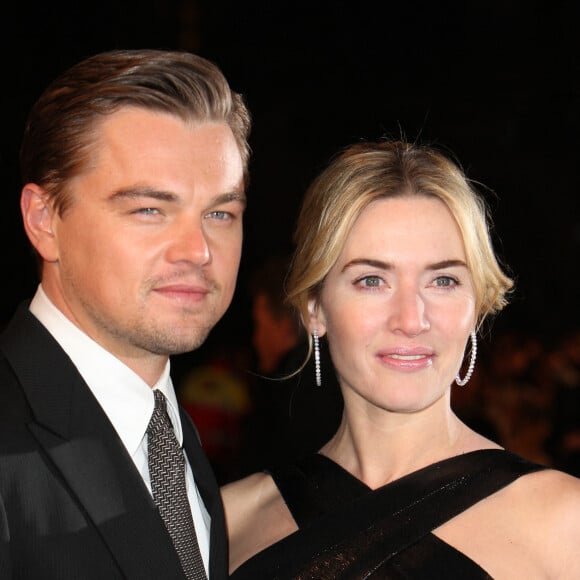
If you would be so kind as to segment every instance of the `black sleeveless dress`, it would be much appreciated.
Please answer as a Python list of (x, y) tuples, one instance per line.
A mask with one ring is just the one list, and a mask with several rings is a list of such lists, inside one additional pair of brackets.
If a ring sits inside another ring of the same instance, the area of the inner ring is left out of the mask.
[(319, 454), (310, 456), (292, 465), (276, 469), (271, 474), (298, 526), (297, 531), (255, 555), (234, 571), (230, 578), (234, 580), (390, 580), (406, 579), (445, 580), (462, 579), (476, 580), (492, 578), (482, 568), (466, 556), (431, 533), (434, 529), (480, 500), (494, 493), (523, 475), (546, 468), (503, 450), (480, 450), (438, 462), (374, 490), (368, 487), (331, 460)]

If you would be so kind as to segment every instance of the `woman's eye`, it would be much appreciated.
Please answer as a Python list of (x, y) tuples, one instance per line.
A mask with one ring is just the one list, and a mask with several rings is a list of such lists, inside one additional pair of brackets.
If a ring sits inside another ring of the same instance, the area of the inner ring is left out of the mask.
[(366, 287), (379, 287), (382, 283), (382, 279), (378, 276), (366, 276), (358, 280), (358, 284), (363, 286)]
[(440, 276), (435, 279), (435, 285), (438, 287), (443, 287), (443, 288), (456, 286), (459, 282), (457, 280), (451, 277), (447, 276)]

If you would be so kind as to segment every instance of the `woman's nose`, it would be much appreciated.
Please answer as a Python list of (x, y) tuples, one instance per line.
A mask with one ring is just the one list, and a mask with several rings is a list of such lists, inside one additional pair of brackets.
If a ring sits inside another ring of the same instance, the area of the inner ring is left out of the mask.
[(414, 288), (399, 288), (396, 293), (392, 304), (393, 310), (391, 317), (391, 329), (405, 334), (409, 336), (416, 336), (429, 329), (430, 325), (427, 316), (426, 308), (424, 299), (418, 291)]

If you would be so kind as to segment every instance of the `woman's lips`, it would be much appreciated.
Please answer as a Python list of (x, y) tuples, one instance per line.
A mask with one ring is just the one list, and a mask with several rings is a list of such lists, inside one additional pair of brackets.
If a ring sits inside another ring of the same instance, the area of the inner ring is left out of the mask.
[(397, 349), (391, 351), (381, 352), (378, 356), (379, 360), (385, 365), (396, 370), (405, 371), (415, 371), (424, 369), (430, 367), (433, 363), (434, 353), (423, 349)]

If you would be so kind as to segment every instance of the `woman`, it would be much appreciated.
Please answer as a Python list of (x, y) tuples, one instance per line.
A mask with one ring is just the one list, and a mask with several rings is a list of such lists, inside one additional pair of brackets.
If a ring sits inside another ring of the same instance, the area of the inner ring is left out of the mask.
[[(299, 217), (296, 238), (297, 247), (288, 284), (289, 299), (299, 310), (316, 346), (318, 336), (326, 335), (344, 399), (344, 412), (339, 429), (318, 454), (272, 472), (254, 474), (223, 489), (230, 540), (230, 566), (233, 579), (345, 578), (580, 578), (580, 480), (532, 463), (505, 451), (461, 422), (449, 406), (453, 383), (465, 384), (473, 372), (476, 356), (476, 334), (484, 319), (502, 309), (512, 282), (500, 268), (491, 247), (484, 206), (459, 168), (435, 150), (396, 141), (353, 145), (334, 160), (311, 185)], [(467, 369), (460, 375), (465, 350)]]

